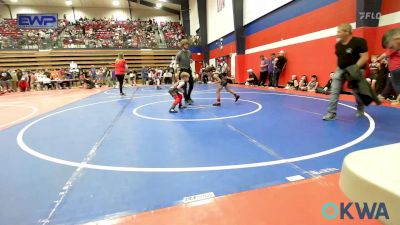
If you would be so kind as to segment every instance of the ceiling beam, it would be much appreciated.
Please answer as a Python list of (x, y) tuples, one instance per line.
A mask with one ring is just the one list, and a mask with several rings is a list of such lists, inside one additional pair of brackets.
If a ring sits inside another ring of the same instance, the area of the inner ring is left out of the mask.
[(169, 3), (181, 5), (182, 1), (183, 0), (167, 0), (167, 3)]
[(2, 0), (0, 0), (0, 5), (4, 5), (8, 8), (11, 20), (12, 18), (13, 20), (13, 18), (10, 6), (7, 4)]
[[(143, 5), (149, 7), (154, 8), (156, 7), (156, 3), (155, 5), (154, 3), (143, 0), (129, 0), (129, 1)], [(159, 9), (173, 14), (180, 15), (180, 11), (178, 10), (176, 10), (163, 6)]]

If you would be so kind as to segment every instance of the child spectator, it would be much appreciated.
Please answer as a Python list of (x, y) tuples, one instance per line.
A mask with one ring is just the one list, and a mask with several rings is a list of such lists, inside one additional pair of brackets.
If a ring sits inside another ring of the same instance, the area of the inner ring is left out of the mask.
[(136, 86), (136, 82), (137, 72), (135, 71), (130, 71), (129, 76), (131, 82), (131, 86)]
[(371, 63), (369, 65), (370, 74), (368, 78), (366, 78), (367, 82), (370, 84), (372, 89), (375, 90), (376, 90), (376, 85), (379, 69), (380, 71), (380, 64), (377, 60), (377, 57), (375, 56), (371, 58)]
[(287, 83), (287, 87), (286, 85), (285, 89), (297, 90), (299, 86), (299, 82), (297, 81), (297, 77), (296, 75), (292, 75), (291, 80), (290, 79)]
[(318, 86), (317, 76), (316, 75), (312, 75), (311, 80), (308, 84), (307, 87), (307, 91), (312, 91), (312, 92), (316, 91), (316, 89)]
[(302, 91), (307, 91), (307, 77), (306, 75), (302, 75), (302, 76), (299, 83), (299, 87), (298, 89)]
[(331, 72), (330, 75), (330, 79), (324, 87), (324, 88), (317, 87), (316, 89), (316, 93), (320, 93), (324, 94), (329, 95), (331, 90), (332, 80), (334, 73), (335, 72)]

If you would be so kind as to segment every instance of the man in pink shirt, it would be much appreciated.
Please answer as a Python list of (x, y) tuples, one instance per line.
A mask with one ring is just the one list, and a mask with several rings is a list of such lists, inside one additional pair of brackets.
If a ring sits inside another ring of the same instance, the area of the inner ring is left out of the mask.
[(395, 28), (391, 30), (390, 30), (384, 34), (382, 42), (383, 47), (384, 47), (388, 50), (378, 58), (378, 60), (382, 60), (383, 58), (387, 57), (389, 58), (388, 63), (388, 68), (390, 72), (390, 78), (391, 84), (396, 93), (397, 97), (395, 102), (391, 103), (395, 105), (400, 105), (400, 28)]

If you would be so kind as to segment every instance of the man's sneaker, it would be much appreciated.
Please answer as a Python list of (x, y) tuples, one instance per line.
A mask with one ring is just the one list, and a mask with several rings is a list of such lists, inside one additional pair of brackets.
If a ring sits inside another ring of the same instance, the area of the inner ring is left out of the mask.
[(364, 116), (364, 111), (362, 110), (357, 110), (356, 114), (356, 118), (357, 116), (359, 118)]
[(188, 107), (184, 105), (180, 105), (179, 108), (180, 109), (186, 109)]
[(213, 106), (221, 106), (221, 103), (219, 102), (215, 103), (214, 102)]
[(174, 109), (170, 109), (169, 112), (170, 113), (176, 113), (179, 112)]
[(377, 97), (378, 97), (378, 99), (382, 101), (385, 100), (385, 97), (379, 94)]
[(187, 101), (191, 104), (193, 104), (195, 102), (191, 99), (190, 99)]
[(329, 121), (337, 119), (336, 118), (336, 114), (334, 113), (326, 113), (328, 114), (324, 115), (322, 119), (326, 121)]
[(125, 96), (125, 93), (120, 93), (121, 96)]
[(235, 95), (235, 102), (237, 102), (239, 100), (240, 96), (239, 95)]

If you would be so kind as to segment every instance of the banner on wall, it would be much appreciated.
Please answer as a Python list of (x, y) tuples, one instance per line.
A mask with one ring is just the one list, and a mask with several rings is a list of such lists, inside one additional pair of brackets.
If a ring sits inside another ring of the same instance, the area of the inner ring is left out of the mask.
[(225, 0), (217, 0), (217, 12), (220, 12), (225, 6)]
[(58, 25), (58, 14), (54, 14), (53, 13), (49, 14), (17, 14), (17, 27), (21, 29), (56, 29)]

